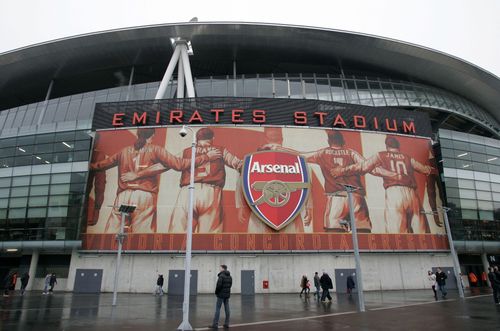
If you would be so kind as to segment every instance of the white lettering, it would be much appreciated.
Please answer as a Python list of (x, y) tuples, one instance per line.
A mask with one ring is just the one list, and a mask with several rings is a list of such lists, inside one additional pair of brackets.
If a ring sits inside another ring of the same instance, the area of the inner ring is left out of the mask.
[(258, 162), (254, 162), (250, 170), (251, 173), (278, 173), (295, 174), (299, 174), (301, 173), (299, 164), (296, 162), (292, 165), (270, 164), (262, 164), (262, 165)]

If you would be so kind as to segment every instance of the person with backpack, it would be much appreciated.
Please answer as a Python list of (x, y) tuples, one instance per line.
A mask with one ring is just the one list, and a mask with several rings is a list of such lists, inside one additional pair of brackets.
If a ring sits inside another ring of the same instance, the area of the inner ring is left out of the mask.
[(158, 277), (156, 285), (157, 285), (155, 293), (155, 295), (163, 296), (164, 293), (163, 288), (164, 282), (164, 278), (162, 274), (161, 273)]

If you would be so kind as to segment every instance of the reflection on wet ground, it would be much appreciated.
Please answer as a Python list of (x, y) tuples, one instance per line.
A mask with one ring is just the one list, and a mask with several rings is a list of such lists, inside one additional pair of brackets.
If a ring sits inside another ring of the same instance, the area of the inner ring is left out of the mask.
[[(457, 292), (450, 292), (448, 301), (433, 302), (432, 291), (401, 291), (365, 292), (367, 313), (357, 313), (357, 295), (349, 296), (345, 294), (336, 294), (332, 303), (320, 303), (313, 294), (301, 297), (297, 294), (264, 294), (252, 296), (233, 295), (230, 300), (231, 310), (231, 323), (236, 329), (247, 330), (330, 330), (335, 327), (356, 330), (388, 330), (449, 329), (468, 330), (476, 328), (484, 330), (500, 328), (500, 308), (494, 305), (490, 294), (468, 292), (469, 298), (464, 301), (458, 300)], [(86, 294), (58, 293), (51, 295), (42, 295), (38, 292), (31, 292), (22, 297), (17, 294), (0, 299), (0, 330), (130, 330), (175, 330), (182, 319), (182, 297), (170, 296), (157, 297), (146, 294), (119, 294), (117, 307), (111, 307), (112, 295), (107, 293), (98, 295)], [(190, 323), (197, 328), (203, 328), (209, 324), (214, 313), (215, 295), (199, 295), (191, 297), (190, 314)], [(263, 324), (260, 322), (284, 320), (278, 323)], [(323, 318), (313, 318), (322, 314)]]

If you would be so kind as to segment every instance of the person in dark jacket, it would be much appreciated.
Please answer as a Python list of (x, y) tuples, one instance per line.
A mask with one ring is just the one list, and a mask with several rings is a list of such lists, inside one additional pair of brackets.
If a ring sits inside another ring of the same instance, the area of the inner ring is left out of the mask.
[(320, 285), (323, 291), (322, 294), (321, 300), (322, 302), (326, 302), (325, 298), (328, 298), (331, 303), (332, 299), (332, 298), (329, 292), (330, 289), (333, 289), (333, 284), (332, 280), (329, 275), (325, 272), (323, 272), (323, 274), (320, 279)]
[(53, 273), (52, 274), (49, 281), (50, 288), (49, 291), (50, 294), (53, 294), (53, 290), (56, 283), (57, 285), (57, 280), (56, 275), (57, 274)]
[(436, 277), (436, 281), (438, 285), (443, 299), (445, 299), (447, 294), (446, 285), (446, 281), (447, 277), (446, 273), (441, 270), (441, 268), (437, 268)]
[(163, 275), (160, 274), (158, 277), (157, 282), (157, 289), (156, 287), (155, 295), (159, 295), (162, 296), (164, 294), (163, 287), (164, 283), (164, 279)]
[(355, 287), (355, 282), (352, 274), (349, 274), (347, 278), (347, 292), (350, 296), (351, 295), (353, 290)]
[(306, 275), (303, 275), (301, 279), (300, 285), (301, 289), (300, 295), (301, 297), (303, 292), (304, 293), (307, 295), (309, 294), (310, 290), (308, 286), (309, 281)]
[(21, 295), (24, 295), (26, 288), (30, 278), (29, 274), (26, 271), (21, 278)]
[(224, 303), (225, 317), (224, 328), (228, 328), (229, 326), (230, 315), (229, 300), (231, 292), (232, 282), (232, 278), (228, 270), (226, 265), (221, 265), (216, 286), (215, 293), (217, 297), (216, 309), (212, 325), (209, 326), (210, 329), (218, 329), (218, 325), (221, 307)]
[(494, 271), (494, 268), (490, 267), (488, 269), (489, 273), (488, 274), (488, 278), (490, 282), (490, 284), (493, 290), (493, 295), (494, 303), (498, 305), (500, 304), (499, 298), (500, 284), (500, 280), (497, 276)]
[(320, 296), (320, 278), (317, 271), (316, 273), (315, 271), (314, 280), (314, 285), (316, 289), (316, 291), (314, 295), (318, 298), (316, 299), (319, 300)]

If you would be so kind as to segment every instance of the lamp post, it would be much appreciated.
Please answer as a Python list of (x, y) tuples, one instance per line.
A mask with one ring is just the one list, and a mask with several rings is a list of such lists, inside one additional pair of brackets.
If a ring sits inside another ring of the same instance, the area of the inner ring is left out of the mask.
[[(450, 254), (451, 252), (454, 268), (454, 274), (457, 282), (457, 286), (460, 298), (463, 299), (465, 298), (464, 291), (462, 287), (460, 272), (460, 266), (458, 258), (454, 247), (448, 216), (448, 212), (452, 208), (442, 206), (444, 207), (438, 207), (438, 210), (442, 211), (444, 220), (447, 237), (450, 247)], [(427, 214), (431, 214), (433, 215), (438, 214), (438, 211), (434, 211), (428, 212), (422, 211), (422, 213)]]
[(116, 264), (115, 271), (114, 283), (113, 296), (112, 306), (116, 306), (117, 294), (117, 286), (119, 277), (119, 273), (121, 260), (121, 255), (122, 251), (123, 241), (125, 237), (124, 228), (125, 220), (126, 216), (134, 212), (136, 206), (121, 204), (118, 211), (121, 213), (121, 217), (120, 228), (119, 232), (116, 236), (116, 240), (118, 241), (118, 247)]
[(353, 247), (354, 251), (356, 270), (356, 277), (358, 289), (359, 312), (365, 312), (365, 307), (363, 287), (360, 258), (358, 241), (356, 224), (355, 221), (353, 204), (352, 199), (352, 193), (359, 189), (359, 188), (351, 185), (343, 184), (346, 193), (347, 191), (349, 209), (350, 219), (350, 223), (352, 234)]
[(192, 231), (193, 214), (194, 192), (194, 178), (195, 164), (196, 142), (196, 136), (194, 132), (190, 127), (183, 125), (183, 126), (179, 133), (184, 138), (187, 134), (188, 129), (192, 133), (191, 156), (190, 174), (189, 197), (189, 204), (188, 215), (186, 249), (185, 265), (184, 286), (183, 315), (183, 319), (177, 330), (193, 330), (193, 329), (189, 322), (189, 306), (190, 298), (191, 266), (192, 244)]

